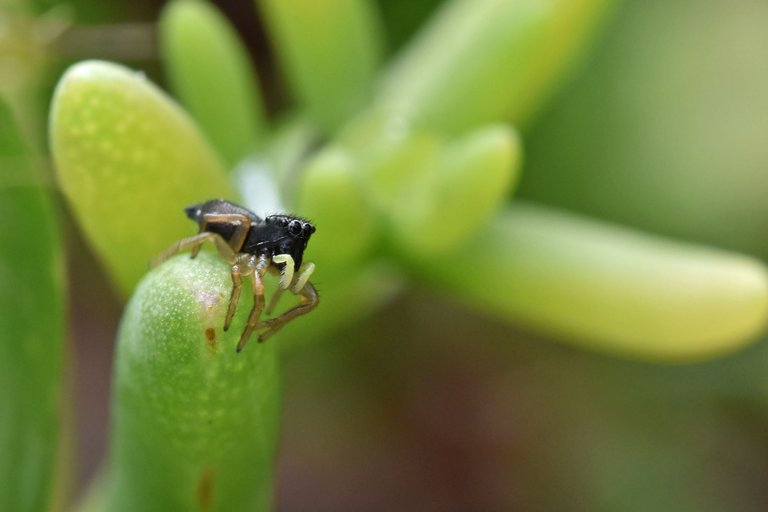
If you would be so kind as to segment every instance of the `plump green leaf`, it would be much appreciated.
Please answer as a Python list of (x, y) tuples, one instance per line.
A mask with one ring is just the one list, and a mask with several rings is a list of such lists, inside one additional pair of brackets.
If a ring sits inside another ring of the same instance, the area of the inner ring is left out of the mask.
[(167, 4), (160, 23), (161, 48), (166, 62), (168, 75), (173, 89), (182, 103), (197, 121), (210, 140), (231, 167), (251, 152), (264, 137), (267, 124), (257, 81), (246, 51), (234, 30), (223, 16), (209, 3), (198, 0), (177, 0)]
[(410, 45), (405, 48), (383, 78), (379, 103), (428, 128), (456, 132), (483, 124), (507, 120), (519, 123), (525, 120), (579, 56), (612, 0), (449, 0), (444, 5)]
[(477, 229), (484, 225), (500, 206), (516, 181), (520, 160), (520, 145), (516, 133), (509, 127), (500, 125), (481, 128), (460, 139), (447, 143), (442, 152), (438, 166), (422, 180), (417, 180), (411, 187), (422, 190), (418, 197), (412, 198), (392, 209), (391, 216), (400, 247), (408, 254), (418, 257), (432, 257), (445, 252), (463, 243)]
[(219, 161), (188, 116), (141, 74), (111, 63), (91, 61), (78, 64), (68, 70), (58, 85), (53, 102), (50, 123), (52, 146), (59, 182), (70, 207), (88, 239), (121, 291), (127, 295), (147, 268), (147, 261), (182, 235), (192, 234), (194, 229), (182, 212), (182, 207), (213, 197), (236, 198)]
[(16, 129), (10, 112), (4, 102), (0, 101), (0, 453), (0, 511), (41, 512), (49, 510), (57, 498), (55, 494), (55, 476), (58, 460), (62, 399), (61, 373), (64, 341), (64, 287), (62, 250), (54, 210), (40, 174), (24, 142)]
[(768, 275), (762, 263), (746, 257), (670, 241), (524, 204), (516, 204), (453, 256), (431, 260), (423, 271), (470, 302), (546, 334), (555, 335), (593, 349), (657, 360), (690, 360), (734, 350), (755, 339), (765, 326), (768, 312)]
[(373, 3), (369, 0), (328, 0), (321, 2), (313, 0), (256, 0), (265, 16), (267, 27), (274, 40), (290, 84), (302, 107), (306, 108), (312, 120), (325, 130), (334, 129), (344, 120), (362, 106), (370, 94), (381, 53), (380, 31)]
[(193, 510), (232, 512), (270, 510), (274, 460), (279, 422), (279, 380), (275, 341), (259, 344), (254, 337), (239, 354), (235, 349), (252, 303), (251, 294), (243, 293), (231, 330), (224, 332), (222, 327), (232, 285), (227, 264), (215, 255), (203, 251), (196, 260), (181, 254), (148, 274), (138, 287), (127, 308), (120, 327), (116, 359), (110, 477), (111, 483), (107, 510), (114, 512)]
[(334, 151), (344, 155), (348, 166), (356, 168), (361, 176), (362, 192), (393, 236), (393, 240), (407, 256), (426, 257), (445, 252), (456, 246), (490, 218), (516, 184), (521, 158), (520, 142), (514, 129), (506, 124), (487, 125), (458, 137), (446, 137), (435, 131), (419, 129), (405, 120), (374, 109), (359, 116), (349, 123), (336, 139)]
[(361, 257), (365, 250), (369, 248), (375, 235), (375, 221), (374, 214), (360, 182), (359, 165), (353, 158), (342, 150), (330, 149), (317, 156), (304, 170), (298, 202), (298, 211), (310, 217), (318, 228), (319, 232), (311, 241), (311, 252), (319, 264), (345, 266)]

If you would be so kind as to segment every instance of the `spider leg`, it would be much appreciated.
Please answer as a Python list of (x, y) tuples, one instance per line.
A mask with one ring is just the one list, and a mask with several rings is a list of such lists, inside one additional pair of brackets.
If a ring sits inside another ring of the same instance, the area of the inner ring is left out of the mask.
[[(299, 294), (301, 290), (309, 279), (315, 268), (315, 263), (307, 263), (299, 275), (294, 274), (292, 278), (295, 282), (290, 287), (292, 293)], [(285, 289), (280, 285), (275, 291), (265, 312), (270, 315), (276, 306)], [(293, 259), (289, 256), (285, 255), (292, 263)]]
[(253, 302), (253, 306), (249, 314), (246, 326), (241, 336), (236, 349), (237, 353), (241, 351), (249, 339), (253, 331), (259, 324), (259, 319), (265, 303), (264, 292), (264, 287), (262, 279), (268, 265), (268, 260), (266, 256), (260, 256), (252, 272)]
[(273, 294), (268, 306), (265, 311), (267, 315), (271, 315), (272, 312), (276, 306), (278, 302), (284, 291), (284, 288), (278, 287)]
[[(235, 254), (239, 252), (242, 247), (252, 222), (250, 218), (244, 215), (238, 214), (204, 214), (198, 231), (201, 233), (205, 232), (209, 223), (223, 223), (232, 224), (236, 226), (227, 243)], [(196, 257), (200, 250), (200, 246), (192, 248), (192, 258)]]
[(231, 324), (241, 293), (242, 283), (242, 279), (239, 265), (236, 264), (231, 266), (231, 276), (233, 284), (229, 303), (223, 328), (224, 332), (228, 330)]
[(319, 299), (317, 292), (312, 283), (307, 281), (299, 292), (300, 298), (300, 303), (288, 310), (278, 317), (261, 322), (260, 327), (266, 326), (267, 330), (262, 333), (257, 340), (260, 342), (264, 342), (287, 323), (295, 318), (305, 314), (309, 312), (317, 306)]
[(169, 259), (176, 254), (189, 248), (199, 251), (200, 246), (205, 242), (210, 240), (215, 244), (221, 256), (230, 263), (234, 263), (236, 258), (234, 251), (219, 234), (211, 232), (203, 232), (190, 237), (179, 240), (150, 261), (150, 268), (156, 267)]

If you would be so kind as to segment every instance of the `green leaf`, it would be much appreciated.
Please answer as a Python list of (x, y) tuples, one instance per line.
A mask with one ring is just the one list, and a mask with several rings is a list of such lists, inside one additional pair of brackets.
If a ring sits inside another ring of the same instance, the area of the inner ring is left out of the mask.
[[(409, 257), (424, 258), (447, 252), (461, 243), (492, 216), (516, 184), (521, 160), (521, 149), (518, 135), (512, 127), (500, 124), (483, 126), (458, 138), (447, 138), (436, 132), (415, 128), (380, 110), (370, 110), (359, 116), (347, 125), (336, 140), (333, 151), (350, 169), (355, 168), (362, 177), (362, 192), (390, 231), (401, 252)], [(319, 192), (311, 201), (318, 202), (325, 201)]]
[(334, 140), (334, 148), (342, 151), (355, 161), (363, 178), (366, 192), (377, 209), (389, 216), (394, 206), (410, 200), (403, 197), (422, 193), (414, 185), (424, 182), (427, 175), (433, 172), (440, 160), (443, 147), (443, 137), (434, 132), (415, 129), (401, 118), (397, 118), (382, 110), (370, 109), (357, 116), (347, 123)]
[(404, 49), (383, 78), (378, 104), (393, 110), (424, 127), (452, 132), (460, 132), (482, 124), (510, 120), (517, 124), (525, 121), (567, 70), (575, 63), (613, 0), (448, 0), (412, 43)]
[(311, 251), (318, 264), (343, 267), (358, 260), (370, 246), (375, 235), (375, 220), (374, 213), (365, 195), (363, 186), (360, 182), (359, 163), (343, 150), (331, 148), (323, 152), (306, 166), (302, 175), (301, 187), (298, 199), (298, 211), (312, 219), (321, 234), (312, 238)]
[(671, 241), (525, 204), (516, 204), (474, 239), (448, 257), (432, 260), (421, 269), (433, 279), (473, 303), (545, 334), (554, 335), (592, 349), (656, 360), (692, 360), (734, 350), (755, 339), (765, 327), (768, 310), (768, 273), (760, 262), (746, 257)]
[(66, 72), (57, 87), (53, 102), (50, 124), (53, 154), (62, 190), (83, 231), (120, 290), (127, 295), (146, 270), (148, 260), (180, 237), (193, 234), (194, 228), (181, 211), (183, 207), (213, 197), (236, 198), (220, 163), (188, 116), (141, 74), (111, 63), (91, 61), (75, 65)]
[(418, 180), (409, 187), (417, 191), (412, 196), (402, 196), (402, 202), (392, 209), (391, 216), (401, 249), (408, 255), (419, 257), (432, 257), (446, 252), (461, 244), (477, 229), (484, 225), (501, 205), (516, 181), (520, 162), (520, 144), (516, 133), (509, 127), (500, 125), (482, 128), (445, 145), (437, 168), (426, 174), (424, 180)]
[(224, 332), (222, 328), (232, 286), (228, 265), (214, 254), (202, 252), (196, 260), (183, 253), (145, 276), (129, 302), (119, 332), (114, 389), (113, 432), (109, 473), (111, 481), (108, 511), (116, 512), (194, 510), (235, 512), (242, 511), (265, 511), (270, 509), (279, 416), (279, 379), (275, 339), (260, 345), (254, 337), (239, 354), (235, 348), (253, 302), (248, 293), (243, 293), (231, 330)]
[(57, 500), (55, 471), (59, 460), (61, 409), (63, 400), (61, 374), (64, 340), (64, 287), (62, 251), (59, 233), (50, 199), (41, 184), (42, 179), (5, 103), (0, 101), (0, 223), (0, 352), (0, 476), (0, 511), (32, 512), (49, 510)]
[(199, 123), (211, 141), (231, 168), (252, 151), (261, 142), (268, 127), (257, 81), (246, 50), (228, 21), (209, 3), (197, 0), (177, 0), (167, 4), (160, 22), (161, 49), (167, 65), (168, 76), (174, 91), (182, 103)]
[(321, 2), (313, 0), (257, 0), (264, 14), (268, 29), (276, 43), (277, 50), (291, 86), (301, 105), (308, 111), (311, 118), (322, 129), (330, 131), (362, 106), (369, 97), (381, 54), (380, 30), (373, 4), (370, 0), (328, 0)]

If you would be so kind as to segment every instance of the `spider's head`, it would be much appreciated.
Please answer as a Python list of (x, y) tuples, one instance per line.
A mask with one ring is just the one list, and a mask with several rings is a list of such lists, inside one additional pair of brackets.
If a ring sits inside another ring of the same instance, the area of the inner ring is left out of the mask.
[(298, 270), (301, 265), (304, 250), (306, 249), (309, 239), (316, 229), (312, 223), (305, 219), (291, 215), (279, 214), (268, 216), (265, 220), (266, 225), (270, 228), (270, 240), (273, 244), (272, 249), (273, 254), (288, 254), (293, 257), (295, 264), (295, 269)]

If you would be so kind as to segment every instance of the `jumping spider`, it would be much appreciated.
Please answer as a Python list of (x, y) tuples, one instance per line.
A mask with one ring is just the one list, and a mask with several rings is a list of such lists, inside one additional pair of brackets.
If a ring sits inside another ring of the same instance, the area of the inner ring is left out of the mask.
[[(258, 341), (262, 342), (269, 338), (289, 321), (312, 310), (318, 304), (318, 294), (309, 279), (314, 270), (314, 263), (308, 263), (302, 268), (303, 253), (315, 228), (309, 221), (292, 215), (271, 215), (262, 219), (249, 210), (223, 199), (214, 199), (185, 208), (187, 216), (198, 223), (199, 231), (197, 235), (179, 240), (151, 262), (155, 267), (180, 251), (191, 249), (191, 258), (196, 257), (203, 243), (210, 240), (214, 243), (219, 253), (231, 266), (232, 289), (224, 326), (225, 332), (229, 328), (241, 294), (242, 276), (251, 276), (254, 300), (246, 325), (237, 346), (237, 353), (242, 350), (255, 329), (267, 328), (259, 336)], [(269, 315), (286, 289), (299, 296), (299, 303), (275, 318), (259, 320), (263, 310)], [(278, 287), (265, 311), (264, 285), (262, 279), (267, 271), (280, 275)]]

